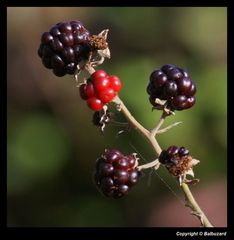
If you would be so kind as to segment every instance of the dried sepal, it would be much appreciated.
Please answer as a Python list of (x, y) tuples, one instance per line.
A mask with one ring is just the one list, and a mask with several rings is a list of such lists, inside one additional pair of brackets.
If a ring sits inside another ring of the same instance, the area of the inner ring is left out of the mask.
[(156, 110), (155, 109), (159, 110), (163, 110), (165, 114), (166, 113), (169, 117), (169, 115), (175, 115), (175, 112), (171, 110), (171, 109), (167, 107), (168, 103), (168, 101), (167, 100), (163, 100), (158, 98), (155, 98), (154, 103), (155, 101), (154, 107), (153, 105), (152, 110)]
[[(178, 178), (180, 185), (183, 183), (192, 184), (196, 184), (199, 180), (194, 178), (194, 174), (193, 167), (199, 163), (200, 161), (196, 159), (192, 158), (193, 157), (189, 155), (187, 156), (179, 157), (175, 157), (175, 159), (173, 163), (167, 164), (165, 165), (168, 170), (170, 174)], [(193, 178), (191, 179), (187, 179), (187, 176), (191, 176)]]
[(93, 116), (93, 124), (99, 127), (101, 131), (101, 133), (103, 133), (106, 126), (114, 117), (114, 113), (113, 113), (108, 110), (108, 106), (106, 105), (104, 105), (102, 110), (100, 111), (96, 111)]

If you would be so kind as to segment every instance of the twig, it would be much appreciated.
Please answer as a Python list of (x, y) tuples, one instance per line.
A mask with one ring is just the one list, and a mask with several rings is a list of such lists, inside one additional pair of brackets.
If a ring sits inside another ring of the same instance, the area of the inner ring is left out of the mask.
[[(146, 137), (151, 144), (155, 151), (158, 156), (159, 156), (162, 150), (155, 137), (159, 129), (162, 125), (164, 123), (165, 119), (168, 115), (167, 111), (163, 111), (163, 113), (157, 125), (150, 131), (145, 128), (135, 119), (127, 108), (122, 101), (117, 95), (113, 101), (113, 102), (117, 104), (119, 110), (124, 114), (126, 118), (133, 127), (134, 128), (139, 131), (142, 135)], [(181, 185), (181, 187), (185, 196), (187, 202), (186, 206), (190, 207), (192, 210), (193, 216), (194, 214), (198, 216), (202, 226), (207, 227), (213, 227), (204, 213), (201, 209), (198, 204), (195, 200), (187, 184), (183, 182)], [(156, 160), (152, 162), (141, 166), (138, 166), (138, 168), (144, 169), (152, 167), (158, 168), (160, 164), (158, 160)], [(85, 68), (91, 75), (95, 70), (90, 64), (86, 64)]]
[[(153, 130), (149, 131), (146, 129), (138, 122), (136, 120), (131, 114), (127, 108), (124, 104), (120, 99), (119, 97), (116, 97), (114, 101), (116, 103), (120, 105), (120, 108), (123, 113), (127, 119), (132, 125), (132, 126), (144, 135), (149, 141), (153, 147), (158, 156), (159, 156), (162, 150), (157, 141), (155, 138), (155, 135), (160, 127), (163, 123), (166, 117), (165, 113), (163, 113), (157, 125)], [(207, 227), (213, 227), (206, 216), (197, 203), (194, 198), (187, 184), (186, 183), (182, 183), (181, 187), (188, 203), (189, 204), (185, 206), (189, 206), (192, 210), (192, 211), (197, 213), (202, 226)], [(157, 165), (155, 166), (159, 167), (159, 165), (155, 164), (155, 161), (141, 166), (138, 166), (144, 169)]]
[(161, 134), (166, 132), (172, 128), (182, 123), (183, 122), (178, 122), (174, 123), (170, 125), (169, 126), (162, 129), (158, 130), (156, 134)]

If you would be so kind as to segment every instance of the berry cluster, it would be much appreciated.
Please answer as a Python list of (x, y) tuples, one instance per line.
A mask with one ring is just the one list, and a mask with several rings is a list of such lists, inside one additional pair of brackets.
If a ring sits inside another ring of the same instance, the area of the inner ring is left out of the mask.
[(70, 21), (68, 22), (61, 22), (54, 25), (49, 31), (42, 34), (40, 46), (38, 50), (38, 54), (42, 60), (43, 65), (47, 68), (53, 69), (53, 73), (57, 76), (61, 77), (67, 74), (74, 74), (78, 63), (82, 60), (86, 60), (88, 57), (90, 52), (89, 37), (89, 33), (80, 21)]
[(162, 151), (159, 157), (159, 162), (165, 165), (168, 170), (172, 175), (177, 176), (178, 176), (184, 173), (192, 167), (192, 158), (189, 153), (189, 150), (184, 147), (171, 146), (166, 150), (162, 150)]
[(131, 187), (137, 183), (141, 173), (140, 171), (136, 169), (136, 159), (135, 154), (125, 156), (119, 151), (115, 149), (109, 149), (111, 150), (106, 150), (102, 157), (98, 158), (96, 162), (96, 169), (94, 177), (95, 182), (98, 188), (104, 195), (108, 197), (119, 198), (127, 195)]
[(104, 104), (111, 102), (119, 91), (121, 90), (122, 86), (122, 84), (120, 80), (117, 76), (111, 75), (113, 76), (108, 76), (106, 72), (102, 70), (98, 70), (93, 73), (86, 83), (81, 84), (79, 87), (80, 93), (80, 97), (84, 100), (86, 100), (88, 105), (91, 109), (95, 111), (99, 111), (103, 109)]
[(155, 102), (156, 98), (163, 100), (167, 100), (167, 107), (172, 110), (182, 110), (190, 108), (195, 104), (196, 98), (195, 99), (196, 88), (195, 84), (189, 76), (187, 72), (180, 68), (174, 65), (168, 64), (163, 66), (162, 66), (160, 70), (155, 70), (151, 73), (150, 77), (150, 81), (147, 87), (147, 91), (150, 96), (149, 100), (153, 106), (158, 107), (158, 103)]

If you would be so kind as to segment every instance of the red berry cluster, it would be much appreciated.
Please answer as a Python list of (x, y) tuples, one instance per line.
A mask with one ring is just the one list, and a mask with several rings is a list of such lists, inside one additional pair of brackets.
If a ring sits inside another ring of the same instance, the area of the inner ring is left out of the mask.
[(74, 74), (77, 68), (77, 64), (82, 60), (88, 59), (89, 54), (91, 50), (89, 42), (89, 38), (90, 34), (80, 21), (69, 21), (67, 22), (61, 22), (54, 25), (48, 32), (44, 32), (41, 37), (41, 42), (40, 46), (38, 50), (38, 54), (41, 59), (43, 64), (46, 68), (53, 69), (53, 73), (57, 76), (61, 77), (67, 74)]
[(113, 76), (108, 76), (106, 72), (102, 70), (98, 70), (93, 73), (86, 83), (81, 84), (79, 87), (80, 93), (80, 97), (85, 100), (86, 100), (88, 105), (91, 109), (95, 111), (99, 111), (103, 109), (104, 104), (111, 102), (119, 91), (121, 90), (122, 86), (122, 84), (120, 80), (117, 76), (111, 75)]
[(196, 98), (195, 99), (196, 88), (195, 84), (186, 71), (171, 64), (167, 64), (163, 66), (162, 65), (161, 69), (153, 71), (150, 76), (150, 81), (147, 87), (147, 91), (150, 96), (149, 100), (153, 106), (157, 107), (159, 105), (155, 101), (157, 97), (162, 100), (167, 100), (167, 105), (170, 109), (175, 110), (182, 110), (190, 108), (195, 104)]
[(94, 178), (96, 184), (98, 188), (104, 195), (108, 197), (119, 198), (127, 195), (131, 187), (137, 183), (141, 173), (140, 171), (136, 169), (135, 164), (136, 166), (136, 158), (134, 154), (129, 155), (125, 156), (119, 151), (115, 149), (109, 149), (111, 150), (106, 150), (104, 154), (96, 160), (96, 168)]

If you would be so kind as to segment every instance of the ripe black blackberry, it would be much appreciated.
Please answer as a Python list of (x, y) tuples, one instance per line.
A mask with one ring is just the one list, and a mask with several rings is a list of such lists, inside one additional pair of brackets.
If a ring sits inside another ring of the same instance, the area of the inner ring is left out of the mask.
[(47, 68), (53, 69), (53, 73), (57, 76), (61, 77), (67, 74), (74, 74), (78, 63), (82, 60), (87, 60), (91, 49), (89, 42), (89, 33), (80, 21), (69, 21), (67, 22), (61, 22), (54, 25), (49, 31), (42, 34), (40, 46), (38, 50), (38, 54), (42, 60), (43, 65)]
[(166, 150), (162, 150), (162, 151), (159, 157), (159, 162), (165, 165), (168, 170), (171, 174), (175, 176), (179, 176), (187, 171), (193, 166), (192, 159), (192, 158), (189, 153), (189, 150), (184, 147), (171, 146)]
[(119, 151), (115, 149), (109, 149), (111, 150), (106, 150), (104, 154), (96, 160), (96, 167), (94, 177), (95, 182), (98, 188), (105, 196), (115, 198), (120, 198), (127, 195), (132, 186), (138, 182), (141, 173), (136, 167), (136, 157), (134, 154), (125, 156)]
[(163, 100), (167, 100), (167, 107), (172, 110), (182, 110), (190, 108), (195, 104), (196, 98), (195, 99), (196, 88), (195, 84), (186, 71), (172, 64), (168, 64), (161, 67), (161, 69), (153, 71), (150, 76), (150, 81), (147, 87), (147, 93), (150, 95), (149, 100), (153, 106), (158, 107), (158, 103), (155, 102), (156, 98)]

